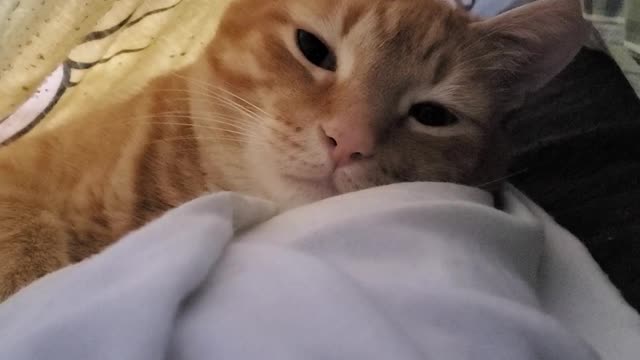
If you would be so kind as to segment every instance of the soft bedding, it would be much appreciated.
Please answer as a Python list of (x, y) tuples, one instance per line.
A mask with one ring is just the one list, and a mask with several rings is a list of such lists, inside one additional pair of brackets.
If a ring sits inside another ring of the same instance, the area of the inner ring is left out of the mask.
[(0, 353), (3, 359), (136, 359), (426, 359), (588, 359), (633, 360), (640, 351), (640, 317), (622, 300), (575, 237), (565, 231), (515, 189), (509, 187), (504, 194), (505, 211), (494, 209), (491, 195), (479, 190), (448, 184), (427, 183), (395, 185), (341, 196), (288, 212), (263, 222), (274, 213), (268, 203), (231, 194), (212, 195), (186, 204), (87, 261), (48, 275), (0, 305)]

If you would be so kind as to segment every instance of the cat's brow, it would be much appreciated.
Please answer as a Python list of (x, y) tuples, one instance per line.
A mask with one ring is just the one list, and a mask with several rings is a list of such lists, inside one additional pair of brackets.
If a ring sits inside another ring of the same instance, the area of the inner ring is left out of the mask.
[(437, 51), (444, 45), (446, 40), (442, 38), (440, 38), (427, 45), (425, 50), (423, 52), (422, 56), (422, 60), (427, 61), (431, 60), (432, 57), (435, 53)]
[(448, 59), (442, 57), (439, 59), (435, 61), (437, 61), (435, 66), (434, 67), (432, 78), (433, 85), (441, 83), (446, 77), (448, 73), (449, 67), (449, 63)]
[(343, 19), (342, 30), (342, 36), (346, 37), (360, 20), (361, 20), (365, 12), (366, 7), (362, 5), (353, 5), (347, 9), (347, 11)]
[(405, 50), (411, 51), (414, 47), (414, 43), (415, 41), (414, 37), (414, 33), (411, 29), (403, 28), (397, 31), (393, 39), (393, 42), (396, 46)]

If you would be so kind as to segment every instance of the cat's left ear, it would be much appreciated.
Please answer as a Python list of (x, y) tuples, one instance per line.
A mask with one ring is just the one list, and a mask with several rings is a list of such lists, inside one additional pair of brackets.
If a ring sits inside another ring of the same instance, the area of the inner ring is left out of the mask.
[(580, 0), (538, 0), (531, 3), (514, 9), (492, 18), (471, 24), (473, 29), (478, 32), (481, 39), (479, 46), (487, 46), (485, 50), (493, 52), (492, 56), (482, 56), (491, 60), (492, 64), (486, 64), (498, 79), (500, 86), (510, 93), (515, 103), (522, 102), (527, 93), (537, 90), (542, 87), (566, 67), (575, 56), (585, 42), (589, 34), (589, 28), (582, 16)]

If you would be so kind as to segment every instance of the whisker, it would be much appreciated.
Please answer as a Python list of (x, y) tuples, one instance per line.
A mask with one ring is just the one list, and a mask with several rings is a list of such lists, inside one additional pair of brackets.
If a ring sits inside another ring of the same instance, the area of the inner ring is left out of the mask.
[[(271, 114), (259, 106), (245, 98), (244, 98), (230, 90), (223, 87), (214, 85), (201, 80), (190, 77), (175, 72), (172, 74), (177, 77), (194, 83), (199, 85), (200, 89), (205, 91), (205, 93), (198, 92), (199, 94), (207, 96), (215, 96), (220, 99), (220, 95), (215, 92), (222, 92), (240, 101), (266, 116), (267, 118), (272, 119), (276, 118)], [(180, 89), (183, 91), (189, 92), (193, 92), (193, 90), (188, 90)], [(259, 114), (252, 112), (255, 116), (259, 118)], [(251, 111), (243, 107), (242, 110), (247, 111)], [(225, 100), (230, 100), (223, 97), (221, 98)], [(238, 103), (232, 101), (233, 105)], [(232, 86), (226, 82), (224, 83), (230, 86)]]
[[(247, 112), (246, 109), (240, 107), (236, 104), (231, 104), (228, 100), (214, 99), (218, 102), (214, 102), (208, 99), (203, 99), (209, 104), (215, 106), (222, 106), (228, 109), (237, 111), (241, 114), (246, 116), (257, 123), (261, 124), (265, 124), (265, 118), (262, 118), (250, 112)], [(237, 117), (233, 117), (233, 119), (240, 119), (245, 120), (243, 117), (239, 116)], [(231, 115), (227, 114), (223, 114), (230, 118), (231, 118)], [(181, 98), (177, 98), (176, 100), (181, 100)], [(215, 112), (218, 114), (222, 114), (224, 113), (219, 113)], [(224, 103), (220, 103), (221, 100)]]
[(176, 111), (174, 112), (164, 112), (152, 114), (136, 116), (125, 119), (130, 121), (142, 119), (163, 118), (173, 118), (177, 117), (182, 118), (188, 118), (194, 120), (212, 121), (214, 122), (225, 123), (232, 126), (238, 126), (244, 125), (244, 128), (251, 129), (246, 125), (255, 125), (255, 123), (247, 121), (243, 119), (239, 119), (226, 114), (210, 112), (200, 112), (192, 113)]
[(530, 170), (526, 167), (525, 169), (515, 172), (509, 174), (503, 177), (479, 185), (475, 185), (475, 187), (481, 188), (501, 182), (503, 182), (510, 179), (527, 172)]
[[(210, 92), (199, 92), (191, 90), (183, 89), (159, 89), (158, 92), (174, 92), (179, 93), (194, 94), (202, 96), (212, 104), (221, 106), (225, 106), (231, 109), (236, 110), (256, 120), (264, 120), (256, 112), (248, 109), (229, 99), (217, 94)], [(184, 101), (192, 98), (187, 97), (182, 98), (175, 98), (172, 100), (182, 100)], [(215, 103), (210, 100), (215, 100)]]
[[(202, 84), (199, 88), (203, 91), (195, 91), (192, 89), (170, 89), (168, 88), (156, 90), (158, 91), (167, 92), (171, 92), (200, 95), (212, 105), (224, 106), (230, 109), (235, 110), (258, 122), (264, 126), (267, 124), (264, 117), (257, 112), (247, 108), (230, 99), (220, 95), (214, 91), (223, 92), (241, 101), (247, 105), (265, 115), (269, 119), (273, 121), (274, 117), (263, 109), (256, 105), (226, 89), (207, 84), (197, 79), (191, 79), (179, 74), (174, 75)], [(273, 131), (283, 133), (282, 130), (270, 125), (268, 128)], [(173, 100), (190, 100), (190, 97), (184, 97), (182, 98), (176, 98)]]
[(204, 137), (182, 136), (177, 136), (173, 137), (169, 137), (161, 139), (153, 140), (152, 143), (156, 143), (160, 144), (165, 143), (174, 143), (186, 141), (196, 141), (193, 147), (196, 148), (203, 146), (210, 145), (210, 146), (219, 145), (221, 141), (228, 142), (232, 142), (244, 145), (256, 145), (267, 146), (269, 143), (263, 143), (251, 141), (246, 141), (246, 140), (234, 137), (227, 137), (223, 136), (215, 137)]
[[(247, 109), (242, 107), (234, 102), (224, 98), (212, 97), (207, 94), (202, 94), (210, 99), (203, 99), (215, 106), (224, 106), (233, 110), (235, 110), (255, 121), (255, 123), (262, 127), (283, 135), (288, 135), (280, 129), (274, 126), (270, 126), (264, 118), (260, 117), (260, 115)], [(182, 89), (175, 90), (167, 89), (162, 89), (161, 91), (173, 91), (185, 93), (189, 91)], [(230, 115), (224, 114), (226, 118), (231, 120)], [(188, 98), (177, 98), (174, 100), (183, 100)], [(235, 120), (242, 119), (242, 117), (234, 118), (232, 119)], [(216, 102), (209, 100), (211, 99), (215, 100)], [(243, 120), (248, 123), (244, 118)]]
[(214, 90), (221, 91), (241, 101), (247, 105), (252, 107), (257, 110), (261, 112), (268, 117), (273, 118), (273, 116), (260, 107), (244, 98), (236, 94), (231, 91), (219, 86), (216, 86), (198, 79), (194, 79), (174, 72), (174, 75), (185, 80), (194, 82), (194, 83), (198, 84), (206, 90)]
[[(207, 125), (193, 124), (181, 123), (161, 121), (150, 121), (151, 124), (164, 125), (180, 127), (191, 127), (210, 130), (229, 130), (223, 127)], [(229, 125), (236, 130), (246, 131), (241, 134), (250, 134), (250, 129), (234, 126), (234, 124), (227, 124), (223, 122), (218, 122), (217, 125)]]
[[(239, 130), (252, 131), (254, 128), (247, 126), (241, 126), (247, 124), (239, 124), (232, 122), (224, 121), (228, 119), (218, 117), (198, 116), (190, 116), (190, 119), (195, 120), (201, 120), (220, 125), (227, 125), (231, 127), (235, 128)], [(184, 126), (186, 127), (191, 126), (198, 128), (209, 128), (206, 124), (187, 123), (173, 122), (168, 122), (163, 120), (163, 122), (149, 121), (149, 123), (163, 124), (167, 125)], [(175, 118), (171, 115), (166, 115), (163, 114), (159, 115), (154, 115), (144, 116), (136, 118), (132, 118), (131, 120), (143, 120), (166, 119), (171, 119)]]

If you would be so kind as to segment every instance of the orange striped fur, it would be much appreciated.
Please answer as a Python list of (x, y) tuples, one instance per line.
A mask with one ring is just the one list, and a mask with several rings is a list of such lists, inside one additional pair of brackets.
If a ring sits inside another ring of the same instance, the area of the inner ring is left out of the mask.
[[(201, 195), (222, 190), (237, 191), (274, 200), (285, 208), (364, 188), (403, 181), (446, 181), (478, 186), (497, 183), (502, 176), (508, 158), (500, 123), (504, 114), (520, 104), (528, 92), (539, 87), (561, 70), (577, 51), (584, 35), (575, 0), (539, 0), (535, 5), (488, 20), (475, 19), (443, 0), (237, 0), (228, 10), (214, 39), (195, 64), (151, 82), (139, 95), (113, 108), (96, 109), (92, 117), (70, 120), (66, 126), (25, 137), (0, 150), (0, 300), (43, 275), (96, 254), (116, 240), (168, 210)], [(296, 46), (296, 29), (308, 30), (326, 43), (337, 59), (335, 71), (327, 71), (310, 63)], [(429, 128), (410, 121), (408, 114), (411, 105), (422, 102), (439, 103), (460, 119), (454, 126)], [(352, 153), (343, 167), (330, 154), (344, 144), (368, 149)]]

